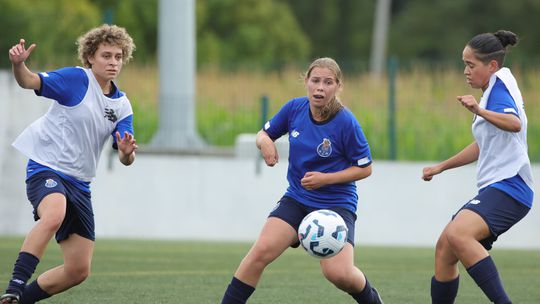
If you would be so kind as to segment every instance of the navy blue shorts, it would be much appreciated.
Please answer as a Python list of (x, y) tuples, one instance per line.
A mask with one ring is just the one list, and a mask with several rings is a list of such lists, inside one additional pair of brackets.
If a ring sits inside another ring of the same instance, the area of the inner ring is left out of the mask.
[[(501, 234), (505, 232), (518, 222), (529, 212), (530, 208), (519, 202), (501, 190), (491, 187), (487, 187), (474, 198), (465, 204), (458, 212), (464, 209), (470, 210), (481, 216), (490, 229), (491, 235), (485, 239), (481, 240), (480, 242), (486, 250), (490, 250), (493, 244)], [(456, 213), (453, 218), (458, 214)]]
[(40, 220), (36, 210), (44, 197), (53, 193), (62, 193), (66, 198), (67, 203), (66, 214), (64, 220), (56, 234), (56, 241), (59, 242), (66, 239), (72, 234), (77, 234), (85, 238), (95, 241), (95, 229), (94, 216), (91, 201), (91, 193), (83, 191), (63, 179), (53, 171), (43, 171), (33, 175), (26, 181), (27, 187), (27, 196), (29, 200), (34, 208), (34, 220)]
[[(312, 211), (319, 210), (320, 208), (311, 207), (304, 205), (289, 197), (283, 196), (278, 202), (269, 215), (269, 217), (276, 217), (282, 219), (290, 225), (297, 231), (303, 218)], [(340, 207), (335, 207), (331, 208), (326, 208), (339, 214), (344, 220), (348, 228), (347, 241), (354, 246), (355, 222), (357, 217), (356, 214), (347, 209)], [(299, 242), (292, 245), (292, 247), (298, 247), (300, 243)]]

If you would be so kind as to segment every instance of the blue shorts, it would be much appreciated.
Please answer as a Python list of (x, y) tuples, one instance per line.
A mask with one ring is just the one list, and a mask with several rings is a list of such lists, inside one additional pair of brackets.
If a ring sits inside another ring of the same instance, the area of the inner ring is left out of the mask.
[(72, 234), (77, 234), (85, 238), (95, 241), (95, 229), (94, 216), (91, 201), (91, 193), (83, 191), (60, 177), (59, 175), (52, 171), (47, 170), (34, 174), (26, 180), (27, 196), (34, 209), (34, 220), (40, 220), (37, 211), (38, 207), (45, 196), (54, 193), (61, 193), (66, 197), (67, 205), (65, 217), (61, 226), (56, 233), (56, 241), (59, 242), (66, 239)]
[[(490, 236), (480, 241), (480, 242), (486, 250), (490, 250), (494, 242), (497, 240), (498, 236), (505, 232), (518, 222), (529, 212), (530, 208), (519, 202), (504, 192), (496, 188), (488, 187), (480, 191), (478, 195), (463, 206), (458, 212), (464, 209), (470, 210), (480, 215), (489, 227), (491, 234)], [(453, 218), (458, 214), (456, 213)]]
[[(284, 196), (278, 202), (269, 215), (269, 217), (276, 217), (282, 219), (290, 225), (297, 231), (301, 222), (306, 215), (313, 211), (321, 209), (304, 205), (292, 198)], [(347, 241), (354, 246), (355, 222), (357, 217), (356, 214), (345, 208), (341, 207), (328, 208), (328, 209), (337, 212), (344, 220), (348, 228)], [(300, 243), (299, 242), (292, 245), (292, 247), (298, 247)]]

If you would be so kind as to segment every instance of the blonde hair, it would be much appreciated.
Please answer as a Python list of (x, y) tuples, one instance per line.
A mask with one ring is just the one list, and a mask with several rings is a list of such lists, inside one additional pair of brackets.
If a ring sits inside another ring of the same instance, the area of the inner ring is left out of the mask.
[(136, 47), (131, 37), (124, 28), (113, 25), (104, 24), (91, 30), (79, 37), (77, 41), (78, 49), (78, 56), (84, 67), (88, 68), (92, 67), (88, 59), (93, 56), (102, 43), (120, 47), (122, 50), (122, 61), (124, 64), (129, 62), (132, 57), (132, 53)]
[[(327, 57), (315, 59), (309, 66), (308, 69), (305, 73), (304, 79), (308, 79), (311, 73), (314, 68), (326, 68), (333, 72), (335, 79), (336, 83), (342, 87), (343, 85), (343, 75), (341, 70), (339, 66), (335, 60), (331, 58)], [(322, 108), (318, 114), (324, 120), (328, 119), (333, 116), (338, 112), (344, 107), (339, 98), (336, 94), (332, 100), (326, 105)]]

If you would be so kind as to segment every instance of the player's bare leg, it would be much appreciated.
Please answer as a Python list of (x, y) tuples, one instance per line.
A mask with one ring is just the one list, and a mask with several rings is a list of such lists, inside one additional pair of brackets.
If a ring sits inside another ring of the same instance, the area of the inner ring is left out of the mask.
[[(40, 219), (27, 235), (21, 247), (18, 259), (14, 268), (14, 275), (6, 293), (0, 297), (0, 304), (18, 303), (27, 283), (39, 261), (43, 255), (50, 240), (61, 225), (64, 219), (66, 210), (66, 200), (64, 195), (60, 193), (51, 193), (43, 198), (38, 207), (37, 211)], [(22, 272), (21, 269), (26, 269), (27, 273), (25, 278), (20, 277)], [(23, 261), (20, 257), (24, 257)]]
[(240, 264), (234, 276), (243, 282), (253, 287), (257, 285), (266, 266), (268, 265), (283, 253), (291, 245), (298, 241), (296, 230), (283, 220), (275, 217), (270, 217), (266, 222), (257, 240)]
[(448, 224), (441, 234), (437, 242), (435, 252), (435, 277), (438, 281), (442, 282), (446, 282), (454, 279), (458, 277), (459, 273), (458, 266), (459, 259), (454, 253), (448, 241), (448, 234), (447, 236)]
[(454, 253), (464, 266), (467, 268), (475, 264), (489, 255), (486, 249), (478, 242), (490, 236), (490, 232), (489, 228), (481, 216), (470, 210), (465, 209), (460, 211), (454, 219), (445, 230), (448, 242), (450, 245)]
[(354, 264), (354, 251), (353, 247), (350, 243), (346, 243), (340, 253), (333, 257), (326, 259), (321, 259), (320, 264), (324, 276), (338, 288), (348, 293), (360, 292), (364, 289), (365, 283), (365, 276)]
[[(350, 294), (356, 300), (362, 299), (361, 303), (383, 303), (377, 290), (371, 287), (362, 271), (354, 265), (354, 248), (351, 244), (347, 242), (341, 252), (335, 256), (327, 259), (321, 259), (320, 264), (324, 276), (338, 288)], [(367, 286), (369, 290), (365, 290)]]
[(30, 253), (41, 259), (49, 242), (61, 225), (64, 219), (66, 211), (66, 199), (64, 195), (60, 193), (53, 193), (44, 197), (38, 207), (38, 214), (40, 219), (28, 234), (25, 239), (21, 248), (21, 251)]
[(66, 290), (83, 282), (90, 275), (91, 264), (94, 246), (94, 242), (86, 238), (84, 238), (76, 234), (72, 234), (69, 238), (61, 242), (60, 245), (64, 258), (64, 264), (49, 270), (40, 275), (37, 280), (40, 287), (49, 294), (52, 295), (57, 294)]

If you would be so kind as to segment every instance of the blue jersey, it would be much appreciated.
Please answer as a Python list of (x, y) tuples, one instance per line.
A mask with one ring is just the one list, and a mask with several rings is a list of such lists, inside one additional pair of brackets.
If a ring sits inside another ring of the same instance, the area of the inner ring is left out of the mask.
[(356, 212), (358, 197), (355, 182), (327, 185), (315, 190), (307, 190), (301, 186), (301, 180), (307, 172), (314, 172), (331, 173), (341, 171), (352, 166), (366, 167), (371, 164), (372, 159), (368, 143), (360, 125), (352, 113), (346, 108), (341, 109), (335, 116), (324, 122), (317, 122), (312, 118), (307, 97), (300, 97), (287, 102), (275, 116), (265, 124), (264, 130), (273, 141), (287, 133), (289, 137), (289, 164), (287, 176), (289, 186), (285, 195), (291, 197), (305, 205), (317, 208), (340, 207)]
[[(519, 117), (517, 105), (503, 82), (498, 78), (497, 78), (488, 98), (486, 109), (499, 113), (507, 113), (515, 115)], [(509, 195), (516, 200), (530, 208), (532, 205), (534, 194), (531, 188), (530, 189), (518, 173), (514, 176), (489, 185), (502, 191)]]

